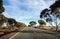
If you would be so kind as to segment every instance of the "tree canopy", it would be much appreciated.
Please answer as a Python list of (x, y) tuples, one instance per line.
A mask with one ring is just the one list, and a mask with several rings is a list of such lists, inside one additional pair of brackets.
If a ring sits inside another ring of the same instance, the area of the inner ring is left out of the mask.
[(33, 25), (38, 24), (34, 21), (31, 21), (29, 24)]
[(5, 8), (3, 6), (3, 0), (0, 0), (0, 14), (5, 11)]
[(56, 15), (56, 17), (60, 18), (60, 10), (59, 12), (60, 8), (60, 0), (58, 0), (50, 6), (51, 12), (51, 13)]
[(26, 24), (24, 23), (18, 22), (14, 25), (17, 27), (26, 27)]
[(38, 23), (41, 25), (46, 25), (46, 22), (43, 20), (38, 20)]
[(58, 0), (50, 6), (52, 12), (55, 12), (57, 9), (58, 8), (60, 7), (60, 0)]
[(51, 11), (47, 9), (47, 8), (43, 10), (42, 10), (40, 14), (40, 18), (41, 18), (45, 17), (50, 16), (48, 12)]
[[(60, 20), (60, 0), (56, 0), (56, 2), (52, 4), (49, 8), (48, 10), (47, 8), (42, 10), (40, 14), (40, 18), (45, 18), (46, 22), (49, 22), (51, 24), (53, 21), (56, 23), (56, 31), (58, 26), (57, 25), (57, 18), (59, 18)], [(54, 19), (53, 20), (53, 18), (54, 18)], [(54, 20), (55, 20), (56, 21), (54, 21)]]
[(16, 24), (16, 20), (12, 18), (8, 18), (8, 21), (9, 25), (13, 25), (14, 24), (15, 25)]

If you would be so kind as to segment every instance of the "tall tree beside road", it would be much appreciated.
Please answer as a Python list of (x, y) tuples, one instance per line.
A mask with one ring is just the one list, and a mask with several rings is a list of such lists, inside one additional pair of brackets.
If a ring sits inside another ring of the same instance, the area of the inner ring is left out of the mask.
[(16, 24), (16, 20), (12, 18), (8, 18), (8, 23), (9, 25), (14, 26)]
[(58, 31), (57, 19), (58, 17), (60, 20), (60, 0), (57, 0), (55, 3), (50, 6), (51, 12), (52, 15), (56, 17), (56, 31)]
[[(47, 8), (41, 11), (40, 16), (40, 18), (45, 18), (46, 22), (49, 22), (51, 24), (54, 20), (54, 22), (56, 25), (56, 31), (58, 30), (58, 26), (57, 22), (58, 24), (57, 19), (59, 18), (60, 20), (60, 0), (58, 0), (49, 7), (51, 9), (47, 9)], [(53, 20), (53, 18), (54, 18), (54, 19)]]
[(0, 0), (0, 14), (5, 11), (5, 8), (3, 6), (3, 0)]

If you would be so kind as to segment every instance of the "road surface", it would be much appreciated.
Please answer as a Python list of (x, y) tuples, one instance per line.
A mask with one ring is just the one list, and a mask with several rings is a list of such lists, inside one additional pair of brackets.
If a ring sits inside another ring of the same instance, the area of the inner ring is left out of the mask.
[(60, 39), (60, 34), (58, 34), (54, 32), (48, 32), (44, 30), (36, 29), (31, 27), (27, 27), (25, 28), (21, 31), (20, 31), (14, 35), (10, 38), (8, 39)]

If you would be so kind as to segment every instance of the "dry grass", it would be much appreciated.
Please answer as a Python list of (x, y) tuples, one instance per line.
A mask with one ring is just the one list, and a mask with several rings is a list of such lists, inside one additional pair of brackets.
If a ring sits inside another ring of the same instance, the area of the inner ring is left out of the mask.
[[(0, 29), (0, 39), (8, 39), (13, 35), (16, 33), (18, 32), (11, 32), (15, 30), (13, 29), (14, 30), (4, 29)], [(21, 30), (25, 27), (21, 27), (17, 30)]]
[[(46, 30), (49, 31), (56, 31), (56, 27), (54, 26), (45, 26), (41, 27), (37, 27), (40, 29)], [(60, 27), (58, 27), (58, 31), (60, 31)]]
[(0, 39), (8, 39), (17, 32), (13, 32), (5, 35), (0, 36)]

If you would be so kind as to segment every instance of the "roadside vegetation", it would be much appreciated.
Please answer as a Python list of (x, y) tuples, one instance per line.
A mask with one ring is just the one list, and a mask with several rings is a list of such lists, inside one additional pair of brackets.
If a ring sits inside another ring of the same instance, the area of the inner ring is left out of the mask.
[[(60, 21), (60, 0), (57, 1), (48, 8), (44, 9), (40, 12), (40, 19), (36, 22), (35, 21), (30, 21), (28, 27), (34, 27), (34, 28), (43, 29), (43, 30), (48, 30), (48, 31), (59, 31), (60, 32), (60, 22), (57, 21)], [(24, 23), (16, 21), (14, 18), (8, 18), (2, 14), (5, 11), (5, 8), (3, 7), (3, 0), (0, 0), (0, 34), (1, 32), (11, 32), (11, 31), (20, 30), (28, 26)], [(48, 22), (50, 25), (46, 26)], [(39, 25), (36, 25), (38, 21)], [(6, 26), (3, 25), (6, 24)], [(54, 22), (54, 25), (53, 25)], [(54, 25), (55, 25), (55, 26)]]
[[(3, 15), (3, 13), (5, 11), (5, 8), (3, 7), (3, 0), (0, 0), (0, 39), (3, 39), (3, 36), (5, 36), (5, 38), (4, 39), (6, 38), (6, 39), (8, 39), (8, 37), (9, 37), (14, 34), (17, 33), (15, 31), (19, 31), (19, 30), (22, 30), (24, 27), (26, 27), (26, 24), (24, 23), (16, 21), (14, 18), (9, 18)], [(7, 35), (5, 36), (5, 35)], [(7, 36), (7, 37), (6, 37)], [(2, 37), (2, 38), (1, 38)]]
[[(60, 21), (60, 11), (59, 11), (60, 5), (59, 4), (60, 4), (60, 0), (57, 1), (53, 4), (50, 7), (43, 10), (40, 12), (40, 19), (38, 20), (39, 26), (36, 26), (37, 22), (34, 21), (31, 21), (29, 22), (29, 25), (28, 25), (29, 27), (34, 27), (37, 28), (37, 27), (43, 29), (46, 28), (47, 29), (47, 28), (53, 30), (53, 29), (55, 30), (58, 31), (60, 23), (58, 23), (58, 20)], [(17, 30), (23, 27), (26, 27), (26, 24), (25, 23), (18, 22), (14, 18), (8, 18), (6, 17), (2, 14), (5, 11), (5, 8), (3, 7), (3, 0), (0, 0), (0, 29), (8, 29), (8, 30), (12, 30), (13, 31), (13, 30)], [(3, 26), (3, 24), (6, 24), (6, 27), (2, 27)], [(46, 26), (48, 22), (50, 25)], [(54, 22), (54, 25), (53, 25), (53, 22)], [(56, 25), (54, 26), (54, 25)], [(48, 27), (46, 28), (46, 27)], [(44, 18), (45, 18), (45, 19)], [(50, 28), (49, 28), (50, 27)]]
[[(60, 19), (60, 0), (57, 0), (56, 2), (52, 4), (49, 8), (43, 9), (40, 13), (40, 20), (38, 20), (39, 25), (36, 27), (40, 29), (44, 29), (50, 31), (59, 31), (60, 33), (60, 21), (59, 23)], [(48, 24), (50, 25), (46, 26), (48, 22)], [(30, 26), (30, 25), (29, 24), (29, 26)]]

